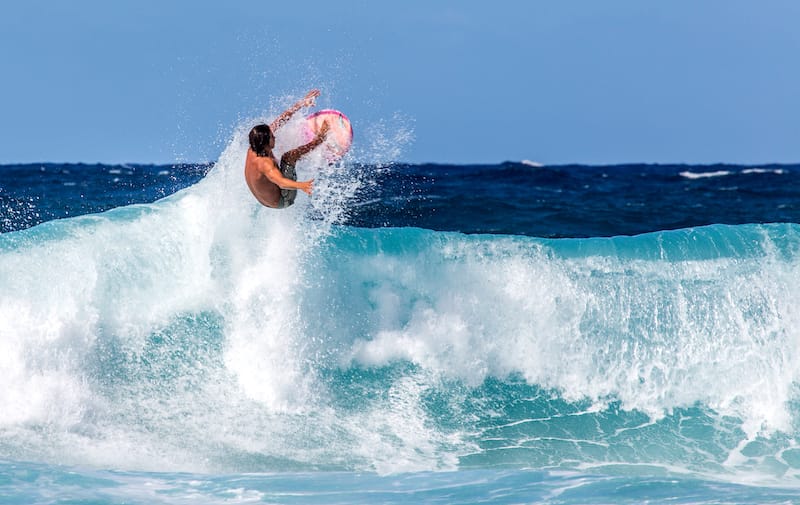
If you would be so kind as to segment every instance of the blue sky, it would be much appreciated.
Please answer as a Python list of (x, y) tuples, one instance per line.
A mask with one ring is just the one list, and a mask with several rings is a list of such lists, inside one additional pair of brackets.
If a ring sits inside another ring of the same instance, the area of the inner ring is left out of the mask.
[(0, 162), (174, 162), (215, 161), (236, 127), (314, 86), (324, 90), (319, 105), (339, 108), (350, 116), (361, 142), (377, 129), (412, 128), (415, 139), (404, 146), (398, 160), (414, 162), (488, 163), (526, 159), (549, 163), (687, 162), (692, 163), (734, 162), (743, 163), (800, 162), (800, 3), (796, 0), (609, 0), (379, 1), (375, 0), (282, 2), (245, 0), (225, 2), (169, 0), (105, 1), (8, 0), (0, 8)]

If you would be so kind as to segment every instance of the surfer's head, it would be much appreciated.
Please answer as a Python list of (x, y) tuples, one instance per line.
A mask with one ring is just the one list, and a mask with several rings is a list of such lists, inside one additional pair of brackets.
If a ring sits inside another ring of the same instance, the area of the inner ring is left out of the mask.
[(274, 147), (274, 137), (269, 126), (265, 124), (259, 124), (252, 128), (249, 134), (249, 140), (250, 148), (259, 156), (268, 156), (269, 150)]

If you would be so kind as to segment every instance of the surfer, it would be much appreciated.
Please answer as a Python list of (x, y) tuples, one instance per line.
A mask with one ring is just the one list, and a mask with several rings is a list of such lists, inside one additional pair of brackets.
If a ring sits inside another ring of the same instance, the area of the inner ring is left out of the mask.
[(278, 163), (272, 151), (275, 145), (274, 133), (290, 119), (301, 108), (314, 106), (316, 97), (320, 94), (319, 90), (312, 90), (303, 98), (285, 111), (269, 125), (259, 124), (252, 128), (249, 134), (249, 146), (245, 164), (245, 177), (247, 184), (255, 198), (264, 206), (280, 209), (293, 205), (298, 189), (311, 196), (313, 188), (313, 179), (305, 181), (296, 181), (295, 165), (301, 157), (310, 152), (324, 141), (330, 126), (326, 121), (311, 142), (286, 152)]

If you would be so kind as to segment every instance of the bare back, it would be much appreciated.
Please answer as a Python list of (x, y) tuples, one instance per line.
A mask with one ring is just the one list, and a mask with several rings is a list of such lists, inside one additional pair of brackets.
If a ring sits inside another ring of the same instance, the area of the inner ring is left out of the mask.
[(281, 194), (279, 186), (270, 180), (266, 175), (271, 170), (278, 170), (277, 161), (271, 156), (259, 157), (252, 149), (248, 149), (245, 164), (245, 179), (248, 186), (254, 196), (262, 205), (273, 208), (277, 208), (279, 203)]

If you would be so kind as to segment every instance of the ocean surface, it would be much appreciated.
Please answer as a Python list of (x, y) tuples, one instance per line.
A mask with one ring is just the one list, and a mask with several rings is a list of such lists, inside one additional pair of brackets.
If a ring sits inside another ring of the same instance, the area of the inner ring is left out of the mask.
[(245, 130), (239, 128), (218, 160), (209, 164), (176, 166), (39, 164), (0, 167), (0, 504), (459, 503), (586, 503), (755, 504), (800, 502), (800, 165), (677, 165), (543, 166), (527, 161), (475, 166), (409, 165), (375, 161), (365, 149), (333, 167), (312, 156), (298, 167), (300, 178), (316, 176), (315, 195), (282, 212), (259, 207), (243, 182)]

